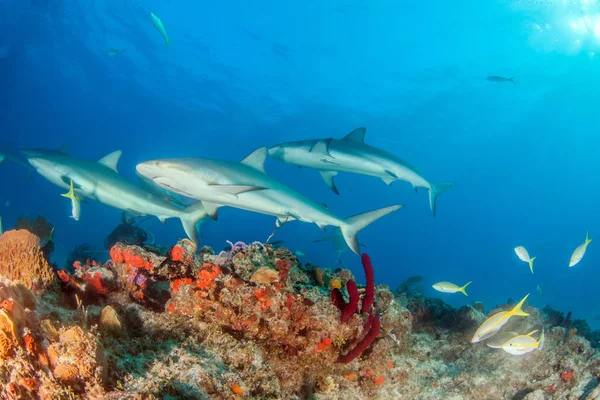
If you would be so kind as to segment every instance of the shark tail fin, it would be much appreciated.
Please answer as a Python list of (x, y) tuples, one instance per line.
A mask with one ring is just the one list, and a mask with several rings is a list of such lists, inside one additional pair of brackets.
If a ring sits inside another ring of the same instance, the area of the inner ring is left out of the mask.
[(435, 184), (430, 184), (429, 192), (429, 196), (430, 208), (434, 217), (436, 216), (436, 209), (437, 197), (450, 189), (455, 186), (455, 183), (439, 183)]
[(513, 80), (517, 77), (515, 76), (511, 76), (513, 77), (508, 78), (509, 81), (515, 84), (516, 84), (518, 83)]
[(188, 237), (192, 240), (198, 245), (200, 244), (200, 239), (199, 230), (197, 226), (199, 222), (204, 222), (204, 220), (208, 215), (206, 211), (202, 205), (202, 203), (198, 202), (187, 207), (183, 210), (183, 214), (180, 218), (183, 227)]
[(167, 36), (165, 39), (165, 44), (167, 49), (169, 48), (170, 44), (170, 40)]
[(346, 242), (350, 248), (355, 254), (360, 255), (360, 250), (357, 237), (357, 233), (368, 225), (392, 212), (396, 211), (404, 205), (395, 205), (356, 215), (345, 219), (340, 227), (341, 231)]

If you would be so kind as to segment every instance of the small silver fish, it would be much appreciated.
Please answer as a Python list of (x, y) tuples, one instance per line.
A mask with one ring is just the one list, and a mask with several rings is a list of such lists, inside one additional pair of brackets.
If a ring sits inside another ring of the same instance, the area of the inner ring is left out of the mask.
[(300, 251), (296, 251), (294, 254), (298, 257), (304, 257), (305, 255), (304, 253)]
[(514, 82), (515, 76), (508, 78), (500, 76), (489, 76), (486, 78), (488, 81), (495, 82), (511, 82), (515, 84), (516, 84), (515, 80)]
[(120, 50), (112, 48), (109, 48), (105, 50), (105, 53), (110, 56), (115, 57), (120, 55), (126, 51), (127, 49)]

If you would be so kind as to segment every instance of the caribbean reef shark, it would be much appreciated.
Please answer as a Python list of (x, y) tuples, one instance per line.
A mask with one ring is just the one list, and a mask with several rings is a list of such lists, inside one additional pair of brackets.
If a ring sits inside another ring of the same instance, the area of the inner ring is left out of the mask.
[(12, 144), (10, 144), (0, 149), (0, 164), (4, 161), (9, 161), (15, 164), (23, 167), (27, 169), (28, 175), (29, 180), (34, 172), (34, 168), (21, 158), (13, 149)]
[(119, 209), (127, 211), (137, 216), (148, 215), (154, 215), (164, 223), (167, 218), (179, 218), (188, 237), (199, 244), (196, 227), (197, 223), (204, 219), (207, 215), (200, 202), (182, 209), (173, 206), (160, 198), (125, 179), (117, 172), (117, 164), (122, 152), (119, 150), (111, 153), (96, 162), (73, 157), (61, 151), (41, 149), (27, 149), (22, 151), (31, 165), (36, 169), (38, 173), (54, 184), (68, 190), (72, 181), (76, 196), (89, 198)]
[(167, 159), (147, 161), (137, 165), (137, 171), (164, 188), (181, 195), (200, 200), (211, 217), (216, 220), (218, 207), (224, 205), (275, 216), (279, 224), (294, 220), (313, 223), (324, 229), (329, 225), (339, 227), (347, 244), (356, 254), (360, 254), (359, 246), (356, 235), (362, 229), (376, 220), (402, 207), (402, 205), (396, 205), (353, 216), (345, 219), (341, 219), (332, 214), (327, 208), (310, 200), (304, 196), (267, 175), (264, 169), (264, 164), (268, 148), (263, 147), (256, 150), (240, 162), (234, 162), (204, 158)]
[(380, 149), (365, 144), (364, 137), (366, 132), (366, 128), (358, 128), (347, 135), (342, 139), (315, 139), (284, 143), (272, 147), (267, 151), (271, 157), (292, 165), (317, 169), (330, 188), (337, 194), (339, 193), (333, 178), (340, 172), (349, 172), (378, 177), (389, 185), (398, 180), (406, 181), (412, 184), (414, 188), (423, 187), (429, 191), (429, 204), (434, 217), (436, 213), (436, 201), (438, 196), (454, 186), (454, 183), (433, 183), (424, 178), (417, 169), (399, 158)]

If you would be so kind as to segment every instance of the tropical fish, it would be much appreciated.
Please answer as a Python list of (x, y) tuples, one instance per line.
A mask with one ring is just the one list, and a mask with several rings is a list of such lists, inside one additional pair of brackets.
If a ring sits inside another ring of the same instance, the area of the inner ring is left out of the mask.
[(510, 354), (520, 356), (531, 352), (537, 349), (541, 351), (543, 349), (545, 337), (543, 330), (538, 341), (531, 336), (538, 331), (535, 330), (524, 335), (517, 335), (510, 339), (501, 346), (503, 350)]
[(168, 49), (170, 41), (169, 39), (166, 32), (164, 25), (162, 21), (159, 17), (152, 13), (150, 13), (151, 22), (161, 35), (165, 41), (165, 44)]
[(500, 76), (489, 76), (486, 78), (488, 81), (497, 82), (511, 82), (516, 84), (516, 82), (514, 81), (515, 77), (515, 76), (508, 78)]
[(461, 287), (449, 282), (440, 282), (433, 285), (432, 286), (434, 289), (440, 292), (447, 293), (453, 293), (460, 292), (464, 294), (466, 296), (468, 296), (465, 290), (467, 286), (471, 284), (473, 282), (471, 281), (470, 281)]
[(188, 237), (199, 244), (199, 239), (197, 234), (196, 225), (208, 215), (200, 203), (194, 204), (184, 209), (179, 209), (164, 201), (122, 177), (117, 170), (117, 164), (121, 154), (120, 150), (109, 154), (96, 162), (69, 156), (63, 152), (54, 150), (36, 149), (22, 150), (31, 164), (45, 178), (59, 187), (70, 188), (70, 181), (73, 181), (74, 193), (81, 198), (89, 198), (121, 210), (125, 210), (137, 216), (153, 215), (163, 222), (168, 218), (179, 218)]
[(322, 229), (329, 225), (339, 227), (347, 244), (356, 254), (360, 254), (357, 238), (357, 233), (371, 223), (388, 214), (401, 208), (402, 204), (376, 210), (344, 219), (339, 218), (322, 205), (314, 202), (280, 182), (268, 176), (263, 168), (268, 148), (263, 147), (256, 150), (240, 162), (198, 158), (167, 159), (147, 161), (137, 165), (137, 171), (169, 191), (188, 197), (200, 200), (211, 218), (216, 219), (218, 207), (225, 205), (246, 210), (276, 216), (278, 226), (292, 220), (314, 223)]
[(586, 232), (586, 237), (585, 242), (577, 247), (572, 254), (570, 259), (569, 266), (569, 267), (573, 267), (575, 265), (580, 262), (586, 252), (588, 244), (591, 243), (592, 239), (589, 239), (589, 233)]
[(529, 263), (529, 266), (532, 274), (534, 273), (533, 270), (533, 263), (536, 257), (531, 258), (529, 255), (527, 250), (522, 246), (517, 246), (514, 250), (517, 255), (521, 261)]
[(71, 199), (72, 207), (72, 214), (71, 218), (76, 219), (74, 220), (79, 221), (81, 208), (80, 207), (80, 199), (75, 195), (74, 190), (73, 182), (74, 181), (70, 180), (70, 188), (68, 192), (64, 194), (61, 194), (61, 196)]
[(294, 256), (301, 257), (305, 257), (305, 254), (304, 253), (300, 251), (296, 251), (294, 254), (296, 255)]
[(398, 180), (406, 181), (412, 184), (414, 188), (423, 187), (429, 191), (429, 198), (430, 208), (434, 216), (436, 215), (436, 202), (438, 196), (454, 186), (454, 183), (433, 183), (425, 179), (416, 168), (396, 156), (364, 143), (366, 128), (357, 128), (342, 139), (315, 139), (284, 143), (271, 147), (268, 152), (271, 157), (292, 165), (317, 169), (332, 191), (339, 194), (333, 178), (340, 172), (348, 172), (378, 177), (389, 185)]
[(522, 307), (529, 294), (528, 294), (512, 309), (508, 311), (502, 311), (494, 314), (483, 322), (476, 331), (470, 343), (476, 343), (494, 336), (508, 321), (513, 316), (528, 316), (529, 314), (523, 311)]
[(127, 49), (120, 50), (112, 48), (107, 48), (105, 51), (106, 54), (110, 56), (115, 57), (120, 55), (126, 51)]

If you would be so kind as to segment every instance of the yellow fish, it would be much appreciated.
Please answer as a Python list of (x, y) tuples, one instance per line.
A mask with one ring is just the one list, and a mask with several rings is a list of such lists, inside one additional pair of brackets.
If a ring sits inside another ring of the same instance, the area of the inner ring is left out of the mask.
[(538, 340), (534, 339), (531, 335), (537, 332), (537, 329), (524, 335), (519, 335), (512, 338), (502, 345), (501, 348), (508, 353), (514, 355), (520, 356), (526, 354), (535, 350), (536, 349), (542, 350), (544, 345), (545, 336), (543, 330)]
[(592, 240), (593, 239), (589, 239), (589, 235), (586, 231), (586, 237), (585, 242), (576, 248), (575, 250), (572, 254), (570, 260), (569, 267), (572, 267), (581, 261), (587, 249), (587, 247)]
[(71, 179), (70, 183), (70, 187), (69, 192), (65, 193), (66, 194), (61, 194), (61, 196), (71, 199), (72, 207), (72, 215), (71, 217), (77, 221), (79, 220), (80, 216), (80, 199), (75, 195), (73, 182)]
[(528, 294), (512, 309), (509, 311), (502, 311), (495, 314), (488, 318), (477, 330), (472, 338), (471, 343), (476, 343), (494, 336), (508, 321), (511, 316), (528, 316), (529, 314), (523, 311), (522, 307), (529, 294)]
[(514, 250), (517, 255), (521, 261), (528, 262), (532, 275), (533, 273), (533, 263), (536, 257), (531, 258), (529, 255), (527, 250), (522, 246), (517, 246)]
[(434, 289), (440, 292), (447, 293), (453, 293), (460, 292), (464, 294), (465, 296), (469, 296), (468, 295), (465, 290), (466, 287), (472, 283), (472, 281), (467, 282), (464, 286), (460, 287), (455, 284), (448, 282), (440, 282), (433, 285), (432, 286)]

